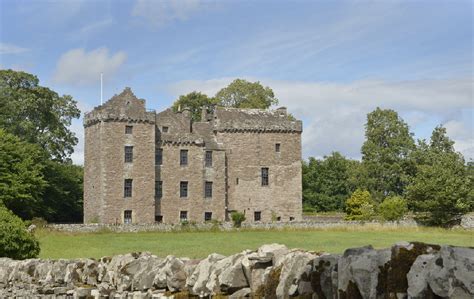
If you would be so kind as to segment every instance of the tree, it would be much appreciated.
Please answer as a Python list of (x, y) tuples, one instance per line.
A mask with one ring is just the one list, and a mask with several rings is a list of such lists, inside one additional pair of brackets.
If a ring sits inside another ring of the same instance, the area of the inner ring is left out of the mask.
[(235, 227), (241, 227), (242, 221), (243, 223), (246, 219), (245, 214), (240, 212), (232, 212), (231, 215), (231, 217)]
[(41, 200), (41, 194), (47, 184), (43, 176), (44, 162), (45, 158), (40, 148), (36, 145), (21, 141), (19, 138), (0, 129), (0, 204), (4, 205), (22, 218), (26, 218), (30, 219), (37, 213)]
[(199, 92), (194, 91), (186, 95), (181, 95), (178, 100), (174, 101), (172, 108), (175, 112), (179, 110), (179, 108), (183, 109), (184, 108), (188, 108), (191, 110), (192, 120), (195, 121), (201, 121), (201, 116), (202, 108), (207, 107), (209, 113), (213, 106), (219, 104), (219, 101), (215, 98), (210, 98), (206, 95)]
[(311, 208), (317, 211), (342, 211), (345, 204), (345, 200), (350, 196), (349, 168), (353, 166), (354, 161), (348, 160), (338, 152), (334, 152), (329, 156), (325, 156), (321, 161), (311, 157), (308, 162), (303, 161), (303, 203), (306, 208)]
[(274, 95), (272, 88), (262, 86), (259, 82), (251, 82), (241, 79), (236, 79), (226, 87), (217, 92), (216, 97), (221, 106), (239, 108), (249, 108), (266, 109), (273, 105), (278, 105), (278, 99)]
[(361, 189), (357, 189), (352, 193), (351, 197), (347, 199), (346, 204), (346, 215), (345, 220), (371, 220), (375, 213), (375, 206), (371, 196), (370, 192)]
[(367, 175), (367, 180), (366, 184), (369, 190), (380, 202), (382, 198), (391, 195), (402, 195), (414, 171), (414, 166), (410, 158), (411, 153), (415, 148), (415, 144), (412, 135), (409, 131), (408, 125), (398, 116), (397, 112), (393, 110), (376, 108), (377, 109), (368, 114), (365, 129), (366, 140), (362, 147), (362, 163)]
[(38, 214), (49, 222), (64, 223), (77, 223), (83, 221), (83, 166), (75, 165), (71, 163), (61, 163), (54, 161), (47, 161), (45, 165), (43, 172), (44, 177), (48, 184), (44, 190), (40, 207)]
[(403, 218), (403, 216), (408, 212), (407, 205), (407, 201), (403, 198), (399, 196), (389, 197), (385, 198), (383, 202), (378, 206), (378, 211), (382, 218), (388, 221), (397, 221)]
[(0, 257), (8, 257), (14, 259), (24, 259), (37, 257), (40, 251), (39, 243), (33, 235), (26, 230), (25, 225), (22, 220), (6, 208), (0, 205)]
[(425, 141), (421, 141), (416, 153), (417, 161), (416, 175), (407, 189), (407, 196), (409, 207), (417, 213), (417, 219), (422, 222), (431, 225), (436, 225), (447, 226), (458, 223), (462, 215), (474, 209), (474, 198), (473, 177), (468, 174), (462, 155), (454, 151), (453, 143), (446, 134), (446, 130), (442, 127), (435, 127), (429, 145)]
[(0, 70), (0, 113), (0, 127), (30, 143), (38, 144), (42, 148), (49, 154), (51, 158), (61, 161), (68, 160), (70, 155), (78, 141), (73, 132), (68, 129), (71, 123), (71, 120), (80, 116), (80, 111), (77, 107), (77, 102), (73, 100), (71, 96), (67, 95), (60, 96), (55, 92), (48, 88), (39, 85), (39, 81), (37, 77), (25, 72), (9, 70)]

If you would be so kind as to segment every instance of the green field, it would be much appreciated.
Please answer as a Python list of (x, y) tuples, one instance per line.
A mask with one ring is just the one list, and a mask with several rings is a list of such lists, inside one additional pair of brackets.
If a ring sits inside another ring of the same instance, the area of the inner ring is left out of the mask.
[(69, 233), (41, 230), (37, 232), (41, 247), (40, 258), (55, 258), (100, 257), (139, 251), (149, 251), (159, 256), (173, 255), (181, 257), (202, 258), (213, 252), (228, 255), (247, 249), (257, 249), (261, 244), (276, 243), (286, 244), (289, 248), (302, 248), (308, 250), (336, 253), (342, 253), (346, 248), (362, 246), (370, 244), (377, 248), (387, 247), (398, 241), (420, 241), (439, 244), (446, 244), (464, 246), (474, 246), (474, 231), (458, 230), (449, 230), (430, 228), (390, 228), (366, 225), (362, 227), (352, 228), (341, 228), (310, 230), (253, 230), (222, 232), (218, 231), (194, 232), (159, 232), (125, 233), (102, 232), (98, 233)]

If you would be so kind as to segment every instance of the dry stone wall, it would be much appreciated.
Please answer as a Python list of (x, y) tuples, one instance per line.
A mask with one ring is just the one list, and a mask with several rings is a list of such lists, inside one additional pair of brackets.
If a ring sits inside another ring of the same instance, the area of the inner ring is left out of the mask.
[(348, 249), (341, 255), (320, 253), (288, 248), (279, 244), (263, 245), (256, 251), (248, 250), (226, 257), (215, 253), (201, 260), (168, 256), (163, 258), (147, 253), (133, 253), (98, 259), (54, 260), (33, 259), (18, 261), (5, 258), (0, 258), (0, 297), (82, 298), (204, 298), (211, 297), (246, 298), (341, 298), (474, 298), (474, 248), (433, 245), (415, 242), (401, 242), (387, 249), (376, 250), (370, 246)]

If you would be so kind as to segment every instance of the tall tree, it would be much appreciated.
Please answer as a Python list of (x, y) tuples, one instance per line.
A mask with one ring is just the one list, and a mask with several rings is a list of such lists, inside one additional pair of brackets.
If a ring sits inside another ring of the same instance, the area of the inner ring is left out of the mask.
[(453, 147), (454, 142), (447, 137), (445, 128), (439, 126), (434, 129), (429, 145), (425, 141), (421, 141), (415, 154), (417, 159), (416, 175), (410, 184), (407, 188), (407, 196), (409, 207), (417, 213), (417, 218), (425, 223), (433, 225), (441, 225), (445, 226), (458, 223), (463, 214), (474, 209), (474, 178), (468, 173), (468, 169), (465, 165), (464, 160), (461, 154), (456, 152)]
[(188, 108), (191, 110), (192, 120), (195, 121), (201, 121), (201, 116), (202, 108), (206, 107), (210, 111), (214, 105), (220, 104), (216, 98), (210, 98), (206, 95), (200, 92), (194, 91), (190, 93), (185, 95), (181, 95), (178, 100), (174, 101), (172, 108), (174, 111), (178, 111), (179, 109)]
[(68, 160), (73, 150), (78, 141), (75, 135), (68, 127), (71, 123), (71, 120), (80, 116), (80, 111), (77, 107), (77, 103), (68, 95), (59, 96), (57, 93), (46, 87), (40, 86), (38, 78), (25, 72), (9, 70), (0, 70), (0, 115), (0, 127), (13, 134), (20, 137), (28, 142), (37, 144), (45, 150), (53, 159), (61, 161)]
[(273, 105), (278, 105), (278, 100), (275, 96), (273, 91), (271, 88), (262, 86), (259, 82), (251, 82), (241, 79), (236, 79), (226, 87), (220, 90), (215, 96), (222, 106), (238, 108), (249, 108), (266, 109)]
[(412, 162), (410, 156), (415, 147), (415, 142), (407, 124), (399, 117), (397, 112), (393, 110), (376, 108), (377, 109), (368, 114), (365, 129), (366, 140), (362, 147), (362, 165), (366, 171), (368, 180), (367, 185), (369, 190), (379, 202), (385, 197), (389, 195), (401, 195), (409, 181), (414, 167)]
[(37, 214), (41, 201), (41, 194), (47, 184), (43, 177), (42, 170), (43, 172), (45, 156), (38, 146), (21, 140), (19, 138), (0, 129), (0, 204), (4, 205), (22, 218), (30, 218)]
[(350, 169), (354, 165), (354, 161), (348, 160), (338, 152), (334, 152), (329, 156), (325, 156), (321, 161), (311, 157), (308, 162), (303, 161), (303, 202), (306, 208), (311, 208), (317, 211), (343, 211), (346, 199), (351, 195), (351, 188), (349, 179)]

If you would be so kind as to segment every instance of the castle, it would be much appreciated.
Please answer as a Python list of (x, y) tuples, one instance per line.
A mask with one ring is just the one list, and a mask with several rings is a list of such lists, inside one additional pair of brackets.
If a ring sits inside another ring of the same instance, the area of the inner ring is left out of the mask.
[(274, 110), (244, 109), (217, 107), (213, 109), (203, 108), (200, 121), (193, 122), (190, 110), (185, 108), (181, 111), (174, 112), (171, 108), (159, 113), (145, 108), (145, 100), (137, 98), (128, 87), (122, 93), (113, 97), (84, 116), (85, 139), (84, 186), (84, 223), (178, 223), (182, 221), (204, 222), (212, 220), (229, 221), (233, 211), (244, 213), (247, 222), (298, 221), (302, 216), (301, 142), (302, 122), (289, 116), (285, 107)]

